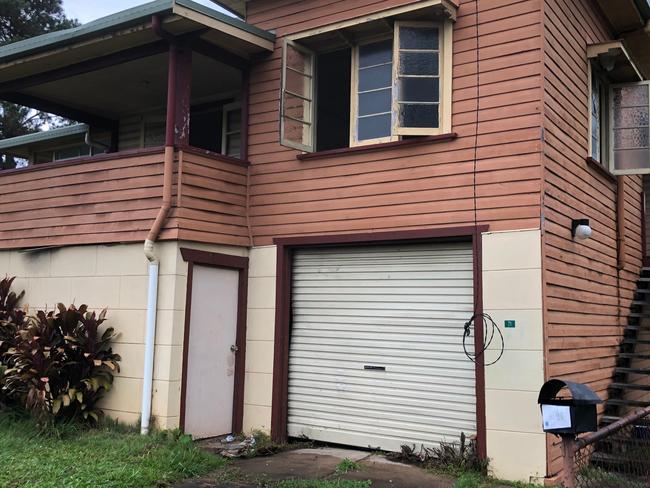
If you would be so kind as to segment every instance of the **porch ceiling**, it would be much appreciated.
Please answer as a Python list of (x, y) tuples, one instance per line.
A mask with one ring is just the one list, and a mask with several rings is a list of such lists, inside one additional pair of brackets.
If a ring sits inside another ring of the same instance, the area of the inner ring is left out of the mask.
[(242, 69), (254, 54), (273, 51), (274, 35), (225, 14), (188, 0), (157, 0), (150, 3), (109, 16), (72, 29), (52, 33), (0, 47), (0, 100), (12, 101), (95, 125), (110, 125), (110, 120), (119, 115), (163, 105), (167, 62), (165, 56), (167, 45), (156, 34), (152, 26), (152, 16), (158, 16), (162, 21), (163, 29), (171, 35), (189, 40), (196, 47), (194, 73), (193, 98), (207, 97), (210, 86), (212, 93), (233, 90), (241, 78), (233, 66)]
[[(163, 108), (166, 99), (167, 81), (167, 53), (160, 53), (155, 55), (102, 69), (55, 81), (41, 84), (21, 90), (21, 94), (37, 98), (113, 120), (130, 115)], [(236, 69), (194, 52), (192, 70), (192, 102), (197, 103), (217, 98), (221, 95), (238, 91), (241, 84), (241, 73)]]

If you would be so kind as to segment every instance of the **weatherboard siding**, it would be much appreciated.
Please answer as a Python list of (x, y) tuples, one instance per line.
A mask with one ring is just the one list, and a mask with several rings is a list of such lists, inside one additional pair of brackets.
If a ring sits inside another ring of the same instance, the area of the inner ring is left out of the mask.
[(207, 243), (246, 246), (250, 243), (246, 215), (247, 167), (222, 160), (217, 156), (202, 155), (197, 152), (181, 151), (179, 155), (180, 165), (178, 203), (172, 214), (178, 218), (178, 234), (181, 239)]
[[(265, 29), (274, 29), (278, 36), (275, 52), (256, 65), (251, 76), (249, 150), (251, 165), (250, 216), (255, 245), (269, 244), (278, 236), (400, 230), (449, 226), (457, 226), (489, 223), (491, 231), (540, 227), (541, 155), (541, 47), (540, 1), (499, 2), (482, 0), (480, 16), (480, 101), (476, 172), (474, 177), (474, 153), (477, 100), (475, 1), (462, 1), (454, 28), (452, 130), (459, 135), (454, 140), (407, 147), (387, 148), (365, 153), (345, 153), (318, 159), (298, 160), (296, 151), (279, 146), (278, 119), (282, 38), (286, 35), (412, 2), (355, 0), (335, 1), (285, 1), (253, 0), (248, 6), (248, 21)], [(474, 207), (474, 190), (477, 203), (476, 214)]]
[(23, 248), (130, 241), (144, 239), (160, 207), (162, 194), (163, 150), (140, 153), (123, 154), (97, 160), (87, 158), (78, 162), (49, 163), (24, 170), (14, 170), (0, 175), (3, 192), (3, 203), (0, 207), (0, 248)]
[[(596, 12), (593, 2), (585, 0), (546, 0), (544, 7), (544, 136), (544, 249), (547, 365), (547, 378), (560, 377), (588, 384), (603, 398), (607, 398), (607, 387), (611, 380), (622, 335), (642, 260), (641, 207), (642, 180), (638, 176), (625, 177), (625, 268), (617, 273), (617, 235), (616, 182), (587, 165), (588, 145), (588, 82), (586, 45), (611, 40), (606, 25)], [(572, 241), (570, 229), (573, 218), (589, 218), (593, 231), (593, 237), (586, 241)], [(548, 473), (557, 473), (561, 468), (560, 450), (556, 439), (548, 436)]]
[[(44, 164), (27, 169), (2, 172), (0, 179), (3, 189), (3, 203), (0, 207), (0, 249), (144, 241), (162, 205), (164, 152), (161, 147), (122, 153), (103, 155), (98, 159), (86, 158), (74, 161)], [(181, 239), (207, 243), (246, 246), (250, 241), (246, 224), (246, 167), (224, 160), (218, 156), (201, 155), (179, 150), (175, 157), (172, 191), (172, 207), (160, 235), (160, 240)]]

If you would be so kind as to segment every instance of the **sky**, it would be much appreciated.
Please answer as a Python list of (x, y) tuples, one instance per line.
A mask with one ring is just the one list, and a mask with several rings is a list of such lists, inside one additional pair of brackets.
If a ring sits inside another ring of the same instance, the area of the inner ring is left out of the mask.
[[(63, 6), (67, 16), (78, 19), (82, 24), (98, 18), (145, 3), (150, 3), (146, 0), (112, 0), (108, 1), (104, 0), (63, 0)], [(216, 4), (209, 0), (193, 0), (198, 3), (212, 7), (223, 11)]]

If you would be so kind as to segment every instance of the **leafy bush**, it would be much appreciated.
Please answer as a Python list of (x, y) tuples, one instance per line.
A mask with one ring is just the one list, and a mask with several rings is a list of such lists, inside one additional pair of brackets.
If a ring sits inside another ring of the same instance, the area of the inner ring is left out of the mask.
[(112, 352), (111, 342), (115, 337), (114, 329), (108, 328), (101, 334), (99, 328), (105, 320), (106, 309), (99, 314), (88, 312), (86, 304), (77, 308), (73, 305), (67, 308), (62, 304), (57, 304), (58, 313), (38, 311), (35, 316), (26, 316), (16, 308), (24, 293), (17, 295), (9, 290), (14, 279), (5, 279), (0, 282), (0, 374), (0, 401), (17, 405), (32, 413), (41, 424), (55, 419), (72, 420), (79, 418), (93, 422), (98, 422), (102, 413), (96, 404), (112, 386), (114, 373), (119, 371), (120, 356)]

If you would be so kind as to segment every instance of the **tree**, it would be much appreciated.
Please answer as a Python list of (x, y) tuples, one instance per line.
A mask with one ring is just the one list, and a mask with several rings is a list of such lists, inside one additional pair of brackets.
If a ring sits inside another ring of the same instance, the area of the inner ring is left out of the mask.
[[(69, 28), (78, 25), (78, 21), (66, 17), (62, 7), (62, 0), (0, 0), (0, 45), (18, 41), (50, 32)], [(40, 131), (45, 124), (56, 125), (64, 125), (66, 121), (55, 116), (28, 108), (5, 102), (0, 102), (0, 139), (14, 137)], [(13, 160), (8, 156), (4, 161), (0, 161), (3, 166), (13, 166)]]

